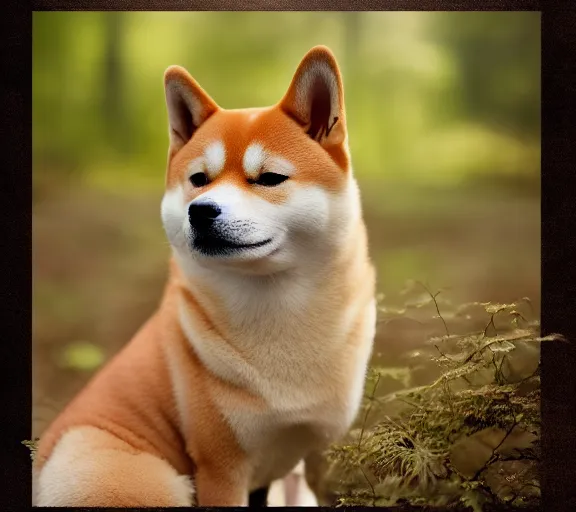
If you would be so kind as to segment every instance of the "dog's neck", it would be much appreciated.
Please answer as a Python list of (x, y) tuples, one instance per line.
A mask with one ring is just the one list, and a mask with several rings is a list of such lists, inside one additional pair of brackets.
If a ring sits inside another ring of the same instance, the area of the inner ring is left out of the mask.
[(181, 258), (174, 257), (176, 271), (173, 279), (177, 282), (181, 292), (192, 294), (201, 306), (212, 312), (218, 311), (218, 316), (225, 315), (222, 321), (227, 323), (236, 334), (250, 326), (254, 328), (268, 321), (274, 322), (275, 316), (297, 315), (301, 312), (311, 313), (310, 308), (316, 297), (329, 293), (333, 283), (337, 281), (341, 283), (358, 254), (358, 249), (352, 247), (346, 252), (335, 253), (327, 260), (309, 258), (305, 265), (289, 269), (269, 275), (251, 275), (230, 270), (214, 269), (182, 263)]
[[(204, 364), (218, 376), (262, 396), (275, 392), (285, 400), (282, 389), (291, 389), (291, 400), (304, 404), (308, 388), (304, 387), (301, 396), (294, 388), (293, 376), (287, 369), (298, 367), (302, 372), (327, 371), (337, 363), (336, 356), (340, 354), (355, 312), (367, 301), (363, 299), (373, 292), (357, 279), (365, 279), (367, 260), (364, 240), (358, 240), (358, 244), (350, 247), (347, 255), (341, 254), (325, 266), (325, 272), (314, 275), (299, 269), (280, 275), (261, 277), (200, 272), (194, 275), (187, 275), (175, 261), (169, 286), (176, 292), (172, 296), (177, 299), (178, 322), (182, 332)], [(317, 356), (319, 349), (324, 353), (320, 361)]]

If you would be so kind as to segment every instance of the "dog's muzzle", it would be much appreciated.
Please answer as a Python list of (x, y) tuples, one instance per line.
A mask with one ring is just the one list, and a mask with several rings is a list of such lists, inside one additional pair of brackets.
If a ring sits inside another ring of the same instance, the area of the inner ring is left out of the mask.
[(193, 239), (192, 246), (195, 250), (207, 255), (221, 255), (239, 251), (257, 248), (269, 244), (273, 239), (268, 239), (253, 243), (243, 243), (239, 240), (234, 240), (235, 237), (230, 237), (230, 232), (223, 226), (218, 227), (218, 222), (216, 222), (222, 211), (218, 205), (212, 202), (195, 202), (190, 204), (188, 212), (189, 221), (195, 235)]

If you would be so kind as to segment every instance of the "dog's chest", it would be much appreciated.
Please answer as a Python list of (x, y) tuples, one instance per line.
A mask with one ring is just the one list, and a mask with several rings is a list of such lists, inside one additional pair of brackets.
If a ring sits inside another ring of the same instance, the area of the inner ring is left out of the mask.
[[(288, 381), (278, 368), (277, 378), (271, 377), (257, 386), (266, 405), (258, 408), (247, 406), (225, 407), (221, 409), (243, 450), (247, 455), (253, 476), (252, 485), (254, 489), (264, 486), (288, 473), (300, 460), (312, 451), (322, 449), (345, 435), (356, 415), (361, 399), (368, 351), (356, 350), (325, 365), (317, 360), (307, 366), (302, 363), (297, 378)], [(288, 374), (296, 369), (287, 363), (285, 367)]]
[(347, 415), (335, 404), (317, 404), (314, 409), (308, 409), (285, 411), (270, 409), (259, 411), (237, 409), (233, 411), (229, 410), (225, 413), (238, 441), (247, 455), (252, 476), (251, 489), (256, 489), (265, 486), (288, 473), (300, 460), (313, 450), (323, 448), (344, 434), (348, 428)]
[(345, 434), (355, 417), (361, 400), (366, 367), (371, 350), (375, 321), (375, 303), (366, 304), (361, 302), (325, 304), (332, 295), (325, 293), (319, 305), (302, 299), (303, 294), (285, 293), (281, 309), (277, 298), (269, 296), (266, 301), (258, 300), (258, 308), (253, 301), (246, 301), (241, 308), (228, 307), (229, 311), (240, 312), (244, 320), (235, 322), (241, 329), (229, 330), (227, 340), (219, 339), (215, 333), (202, 330), (184, 315), (182, 324), (198, 355), (207, 368), (223, 380), (231, 383), (257, 397), (260, 405), (255, 406), (215, 393), (213, 399), (226, 419), (245, 454), (252, 473), (252, 489), (264, 486), (288, 473), (299, 461), (313, 450), (322, 449)]

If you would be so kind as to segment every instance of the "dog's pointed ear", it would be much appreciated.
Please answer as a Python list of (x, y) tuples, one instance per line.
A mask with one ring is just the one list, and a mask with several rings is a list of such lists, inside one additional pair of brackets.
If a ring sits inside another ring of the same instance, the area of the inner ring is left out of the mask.
[(343, 144), (346, 138), (346, 130), (343, 85), (340, 71), (333, 53), (326, 46), (316, 46), (306, 54), (297, 69), (288, 90), (279, 104), (280, 108), (299, 123), (310, 137), (325, 147)]
[(191, 138), (200, 125), (220, 108), (214, 101), (190, 75), (185, 69), (179, 66), (171, 66), (165, 71), (164, 82), (169, 125), (170, 145), (170, 156), (175, 155)]

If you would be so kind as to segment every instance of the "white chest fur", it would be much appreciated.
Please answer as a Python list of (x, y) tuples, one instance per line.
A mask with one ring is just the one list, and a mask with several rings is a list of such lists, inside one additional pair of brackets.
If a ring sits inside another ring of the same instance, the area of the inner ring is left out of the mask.
[(219, 339), (216, 333), (203, 329), (197, 317), (182, 305), (180, 316), (184, 331), (204, 364), (218, 376), (250, 391), (263, 399), (267, 407), (256, 410), (248, 405), (227, 403), (214, 396), (244, 450), (248, 453), (253, 473), (253, 488), (263, 486), (284, 475), (312, 450), (321, 448), (345, 434), (355, 417), (361, 400), (366, 369), (374, 335), (376, 310), (374, 301), (358, 300), (344, 305), (333, 295), (326, 293), (319, 297), (314, 289), (294, 281), (281, 295), (273, 290), (241, 290), (242, 302), (231, 289), (227, 297), (227, 308), (232, 318), (227, 318), (226, 323), (233, 326), (226, 334), (227, 340)]

